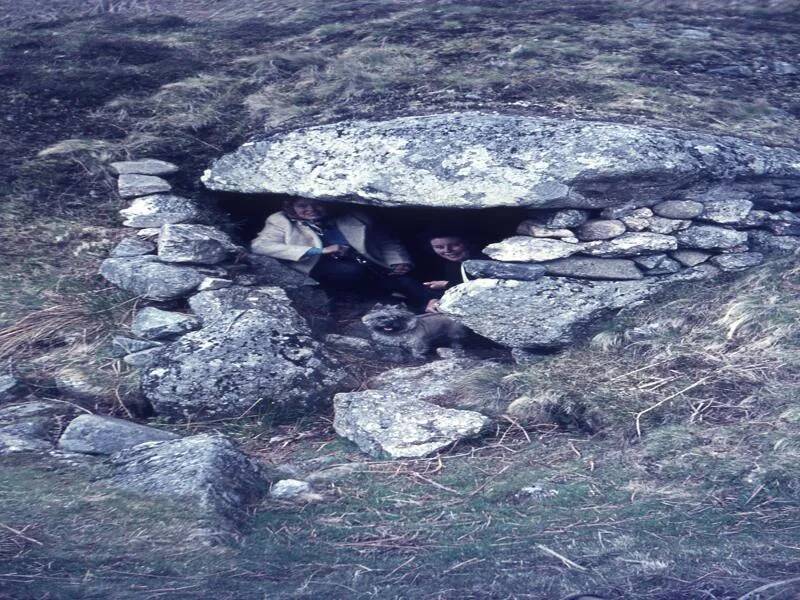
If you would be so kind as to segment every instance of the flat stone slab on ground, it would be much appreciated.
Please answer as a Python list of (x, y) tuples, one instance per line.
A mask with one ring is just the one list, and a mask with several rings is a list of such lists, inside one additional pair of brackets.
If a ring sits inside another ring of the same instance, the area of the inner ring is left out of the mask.
[(197, 221), (203, 218), (203, 212), (193, 200), (172, 194), (154, 194), (137, 198), (126, 208), (118, 212), (124, 219), (123, 225), (128, 227), (145, 228), (159, 228), (165, 224), (186, 223)]
[(157, 176), (128, 173), (119, 175), (118, 182), (118, 193), (123, 198), (129, 198), (171, 191), (172, 187), (167, 181)]
[(58, 444), (59, 449), (71, 452), (88, 454), (107, 455), (145, 442), (178, 439), (180, 436), (170, 432), (124, 420), (96, 415), (89, 415), (83, 414), (72, 420), (61, 435)]
[(477, 412), (444, 408), (431, 403), (408, 398), (396, 393), (383, 390), (369, 390), (361, 392), (337, 394), (334, 398), (334, 428), (339, 435), (356, 443), (362, 451), (374, 457), (405, 458), (415, 458), (427, 456), (445, 448), (458, 440), (478, 436), (491, 425), (491, 420)]
[(466, 112), (403, 117), (382, 121), (348, 121), (295, 130), (248, 144), (216, 161), (201, 179), (209, 189), (249, 193), (278, 193), (329, 200), (337, 199), (382, 206), (418, 206), (464, 208), (485, 208), (494, 206), (556, 208), (600, 208), (616, 205), (649, 194), (654, 200), (695, 182), (753, 177), (770, 178), (800, 178), (800, 153), (792, 149), (761, 146), (738, 138), (618, 123)]
[(118, 174), (166, 175), (179, 171), (179, 167), (171, 162), (155, 159), (146, 158), (137, 160), (112, 162), (109, 166)]

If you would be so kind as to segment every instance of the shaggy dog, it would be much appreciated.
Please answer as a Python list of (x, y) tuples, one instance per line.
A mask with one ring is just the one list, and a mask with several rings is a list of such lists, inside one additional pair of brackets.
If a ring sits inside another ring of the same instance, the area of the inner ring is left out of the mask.
[(470, 332), (463, 326), (445, 315), (434, 313), (415, 315), (404, 305), (388, 305), (376, 304), (362, 319), (374, 341), (381, 344), (405, 348), (411, 352), (414, 358), (425, 358), (436, 346), (449, 346), (457, 352), (463, 351), (464, 342)]

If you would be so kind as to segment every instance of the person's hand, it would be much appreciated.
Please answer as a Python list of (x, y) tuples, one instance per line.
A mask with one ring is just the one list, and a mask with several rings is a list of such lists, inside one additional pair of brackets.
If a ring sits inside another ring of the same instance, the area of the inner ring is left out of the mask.
[(336, 257), (342, 257), (350, 250), (350, 246), (339, 244), (334, 244), (325, 247), (321, 250), (323, 255), (332, 255)]
[(445, 280), (438, 280), (436, 281), (423, 282), (423, 285), (428, 288), (434, 290), (441, 290), (446, 288), (449, 282)]
[(425, 310), (426, 313), (434, 313), (439, 312), (439, 308), (440, 300), (438, 299), (432, 299), (428, 301)]
[(395, 264), (390, 266), (391, 270), (391, 275), (404, 275), (410, 272), (412, 268), (412, 265), (408, 263), (401, 263)]

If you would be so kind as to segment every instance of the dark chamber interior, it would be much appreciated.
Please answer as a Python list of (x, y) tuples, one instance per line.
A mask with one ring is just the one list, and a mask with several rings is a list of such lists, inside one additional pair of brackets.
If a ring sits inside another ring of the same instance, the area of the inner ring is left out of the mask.
[[(369, 214), (380, 228), (405, 244), (418, 265), (432, 256), (424, 234), (430, 231), (447, 232), (451, 231), (463, 234), (478, 251), (488, 244), (513, 235), (518, 224), (526, 218), (525, 210), (520, 208), (463, 209), (443, 208), (387, 208), (337, 202), (329, 203), (335, 210), (357, 210)], [(247, 246), (263, 227), (266, 219), (270, 214), (280, 211), (284, 201), (293, 196), (274, 194), (256, 194), (218, 193), (216, 197), (218, 205), (231, 219), (227, 231), (240, 243)]]

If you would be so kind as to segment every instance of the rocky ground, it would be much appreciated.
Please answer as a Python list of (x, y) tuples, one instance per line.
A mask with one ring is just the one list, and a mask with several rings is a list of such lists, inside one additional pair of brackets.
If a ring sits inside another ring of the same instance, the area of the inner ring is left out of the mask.
[[(790, 598), (798, 592), (795, 529), (797, 521), (797, 270), (791, 258), (674, 294), (664, 289), (650, 306), (628, 308), (583, 345), (554, 354), (502, 355), (492, 364), (453, 357), (387, 372), (396, 360), (350, 338), (329, 338), (323, 353), (315, 315), (304, 324), (279, 288), (232, 288), (216, 266), (236, 257), (236, 223), (221, 233), (202, 229), (215, 199), (198, 184), (202, 169), (252, 136), (352, 117), (385, 117), (469, 109), (530, 116), (575, 117), (739, 136), (766, 145), (796, 145), (799, 20), (789, 3), (572, 3), (398, 2), (211, 3), (153, 2), (2, 4), (0, 91), (4, 100), (0, 289), (0, 360), (0, 428), (0, 557), (0, 598), (319, 598), (562, 598), (580, 592), (606, 598)], [(168, 200), (171, 223), (149, 222), (153, 208), (126, 198), (159, 181), (119, 175), (112, 161), (149, 156), (174, 161), (181, 169), (164, 177), (194, 201)], [(637, 279), (697, 250), (687, 237), (657, 264), (615, 258), (604, 237), (620, 238), (582, 223), (563, 222), (561, 238), (619, 262), (615, 277)], [(620, 214), (613, 226), (677, 240), (690, 234), (652, 229), (672, 225), (681, 206), (654, 207), (650, 214)], [(272, 382), (271, 397), (322, 401), (300, 414), (257, 413), (263, 377)], [(212, 351), (219, 340), (239, 339), (237, 352), (273, 353), (276, 363), (244, 366)], [(497, 256), (544, 251), (536, 233), (556, 224), (531, 222), (523, 240), (505, 240)], [(166, 369), (152, 369), (143, 383), (160, 417), (134, 426), (150, 410), (142, 401), (136, 371), (161, 352), (169, 353)], [(114, 249), (104, 271), (164, 304), (142, 310), (141, 300), (110, 286), (95, 273)], [(117, 211), (133, 203), (123, 214), (129, 228), (163, 227), (158, 244), (123, 236)], [(183, 373), (220, 372), (234, 384), (219, 390), (208, 377), (185, 389)], [(199, 286), (191, 316), (176, 315), (170, 301)], [(526, 277), (540, 281), (544, 268), (588, 269), (587, 257), (555, 268), (547, 255), (545, 268), (529, 264)], [(206, 422), (196, 422), (182, 402), (200, 397)], [(315, 300), (290, 293), (293, 304), (308, 317)], [(186, 247), (203, 254), (204, 271), (187, 265)], [(143, 277), (123, 267), (137, 261), (158, 277)], [(325, 382), (302, 380), (309, 368), (327, 372)], [(725, 232), (767, 225), (748, 222), (722, 224)], [(404, 415), (387, 409), (387, 390)]]

